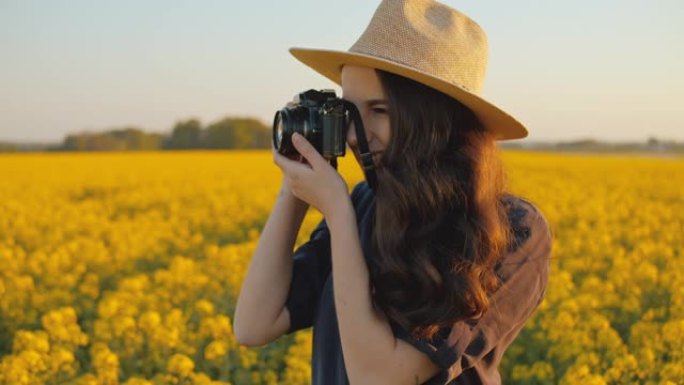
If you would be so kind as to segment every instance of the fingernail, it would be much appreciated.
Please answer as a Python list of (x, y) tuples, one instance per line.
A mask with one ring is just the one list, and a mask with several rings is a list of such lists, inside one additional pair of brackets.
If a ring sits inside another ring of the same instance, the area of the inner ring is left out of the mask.
[(293, 141), (299, 142), (300, 140), (301, 142), (301, 136), (300, 134), (295, 132), (296, 133), (293, 133), (292, 137)]

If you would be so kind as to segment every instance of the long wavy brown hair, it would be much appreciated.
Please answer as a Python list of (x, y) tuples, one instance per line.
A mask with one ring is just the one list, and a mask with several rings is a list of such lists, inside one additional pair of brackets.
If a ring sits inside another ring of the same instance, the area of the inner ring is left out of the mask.
[(506, 193), (506, 176), (494, 135), (485, 129), (469, 108), (443, 93), (401, 76), (377, 70), (387, 99), (392, 136), (378, 164), (374, 223), (370, 246), (377, 258), (371, 258), (370, 271), (374, 305), (416, 338), (430, 338), (443, 327), (447, 327), (460, 320), (477, 319), (489, 306), (488, 297), (501, 285), (494, 268), (505, 251), (513, 234), (501, 199)]

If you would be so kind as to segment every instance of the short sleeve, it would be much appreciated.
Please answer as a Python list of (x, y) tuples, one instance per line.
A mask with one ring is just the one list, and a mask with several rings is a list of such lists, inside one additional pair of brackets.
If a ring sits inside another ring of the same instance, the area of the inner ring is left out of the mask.
[(312, 232), (309, 240), (298, 248), (293, 255), (293, 267), (291, 283), (285, 305), (288, 309), (290, 314), (290, 327), (286, 334), (290, 334), (296, 331), (312, 326), (318, 303), (324, 285), (331, 268), (330, 243), (330, 235), (325, 220), (322, 220)]
[(552, 241), (552, 234), (546, 220), (540, 212), (529, 203), (522, 203), (523, 207), (527, 206), (526, 214), (522, 221), (529, 229), (529, 237), (517, 248), (507, 254), (503, 260), (498, 272), (503, 281), (502, 285), (492, 296), (489, 309), (477, 320), (459, 321), (450, 327), (441, 329), (431, 340), (415, 339), (406, 330), (391, 322), (395, 337), (409, 343), (427, 355), (441, 370), (423, 385), (443, 385), (452, 383), (459, 376), (475, 376), (479, 380), (475, 382), (488, 383), (486, 379), (479, 377), (480, 373), (476, 373), (475, 366), (482, 372), (493, 373), (490, 369), (497, 367), (505, 350), (518, 334), (543, 299), (547, 284)]
[[(290, 314), (290, 327), (285, 334), (290, 334), (296, 331), (313, 326), (314, 320), (323, 288), (332, 268), (330, 237), (329, 229), (324, 218), (312, 232), (308, 241), (300, 246), (293, 254), (293, 268), (290, 286), (285, 304)], [(360, 189), (360, 184), (353, 189), (351, 196), (352, 202), (355, 203)]]

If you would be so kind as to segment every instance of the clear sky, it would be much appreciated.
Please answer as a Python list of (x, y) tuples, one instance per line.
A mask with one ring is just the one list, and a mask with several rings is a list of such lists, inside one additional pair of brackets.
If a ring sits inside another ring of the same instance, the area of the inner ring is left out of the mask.
[[(334, 84), (291, 57), (287, 49), (292, 46), (347, 50), (365, 28), (379, 0), (316, 1), (312, 0), (112, 1), (74, 0), (65, 1), (0, 0), (0, 141), (61, 141), (66, 133), (88, 130), (97, 131), (133, 125), (151, 132), (169, 132), (176, 121), (196, 117), (206, 124), (227, 116), (255, 116), (270, 125), (273, 113), (296, 93), (309, 88), (335, 88)], [(444, 0), (477, 21), (489, 35), (490, 55), (483, 96), (521, 120), (530, 130), (527, 140), (569, 140), (589, 137), (611, 141), (646, 140), (649, 136), (684, 141), (684, 0), (580, 0), (574, 1)]]

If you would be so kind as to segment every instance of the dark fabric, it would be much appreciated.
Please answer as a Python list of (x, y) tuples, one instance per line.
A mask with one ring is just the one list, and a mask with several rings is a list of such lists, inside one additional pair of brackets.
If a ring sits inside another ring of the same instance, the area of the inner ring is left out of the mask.
[[(442, 369), (424, 385), (449, 384), (501, 384), (501, 379), (497, 368), (503, 354), (542, 300), (547, 286), (548, 264), (551, 253), (552, 234), (546, 220), (533, 204), (521, 198), (510, 195), (504, 201), (515, 231), (515, 241), (497, 267), (497, 273), (504, 283), (493, 296), (491, 307), (480, 319), (460, 322), (442, 330), (431, 340), (416, 340), (394, 322), (389, 322), (396, 338), (410, 344), (424, 353)], [(293, 274), (286, 304), (291, 316), (291, 326), (287, 334), (313, 326), (312, 385), (344, 385), (349, 384), (345, 369), (335, 309), (331, 269), (330, 233), (323, 219), (312, 233), (309, 241), (298, 248), (294, 253)], [(368, 248), (374, 210), (374, 197), (366, 182), (360, 182), (352, 191), (351, 197), (356, 213), (362, 249), (367, 262), (369, 257)]]

